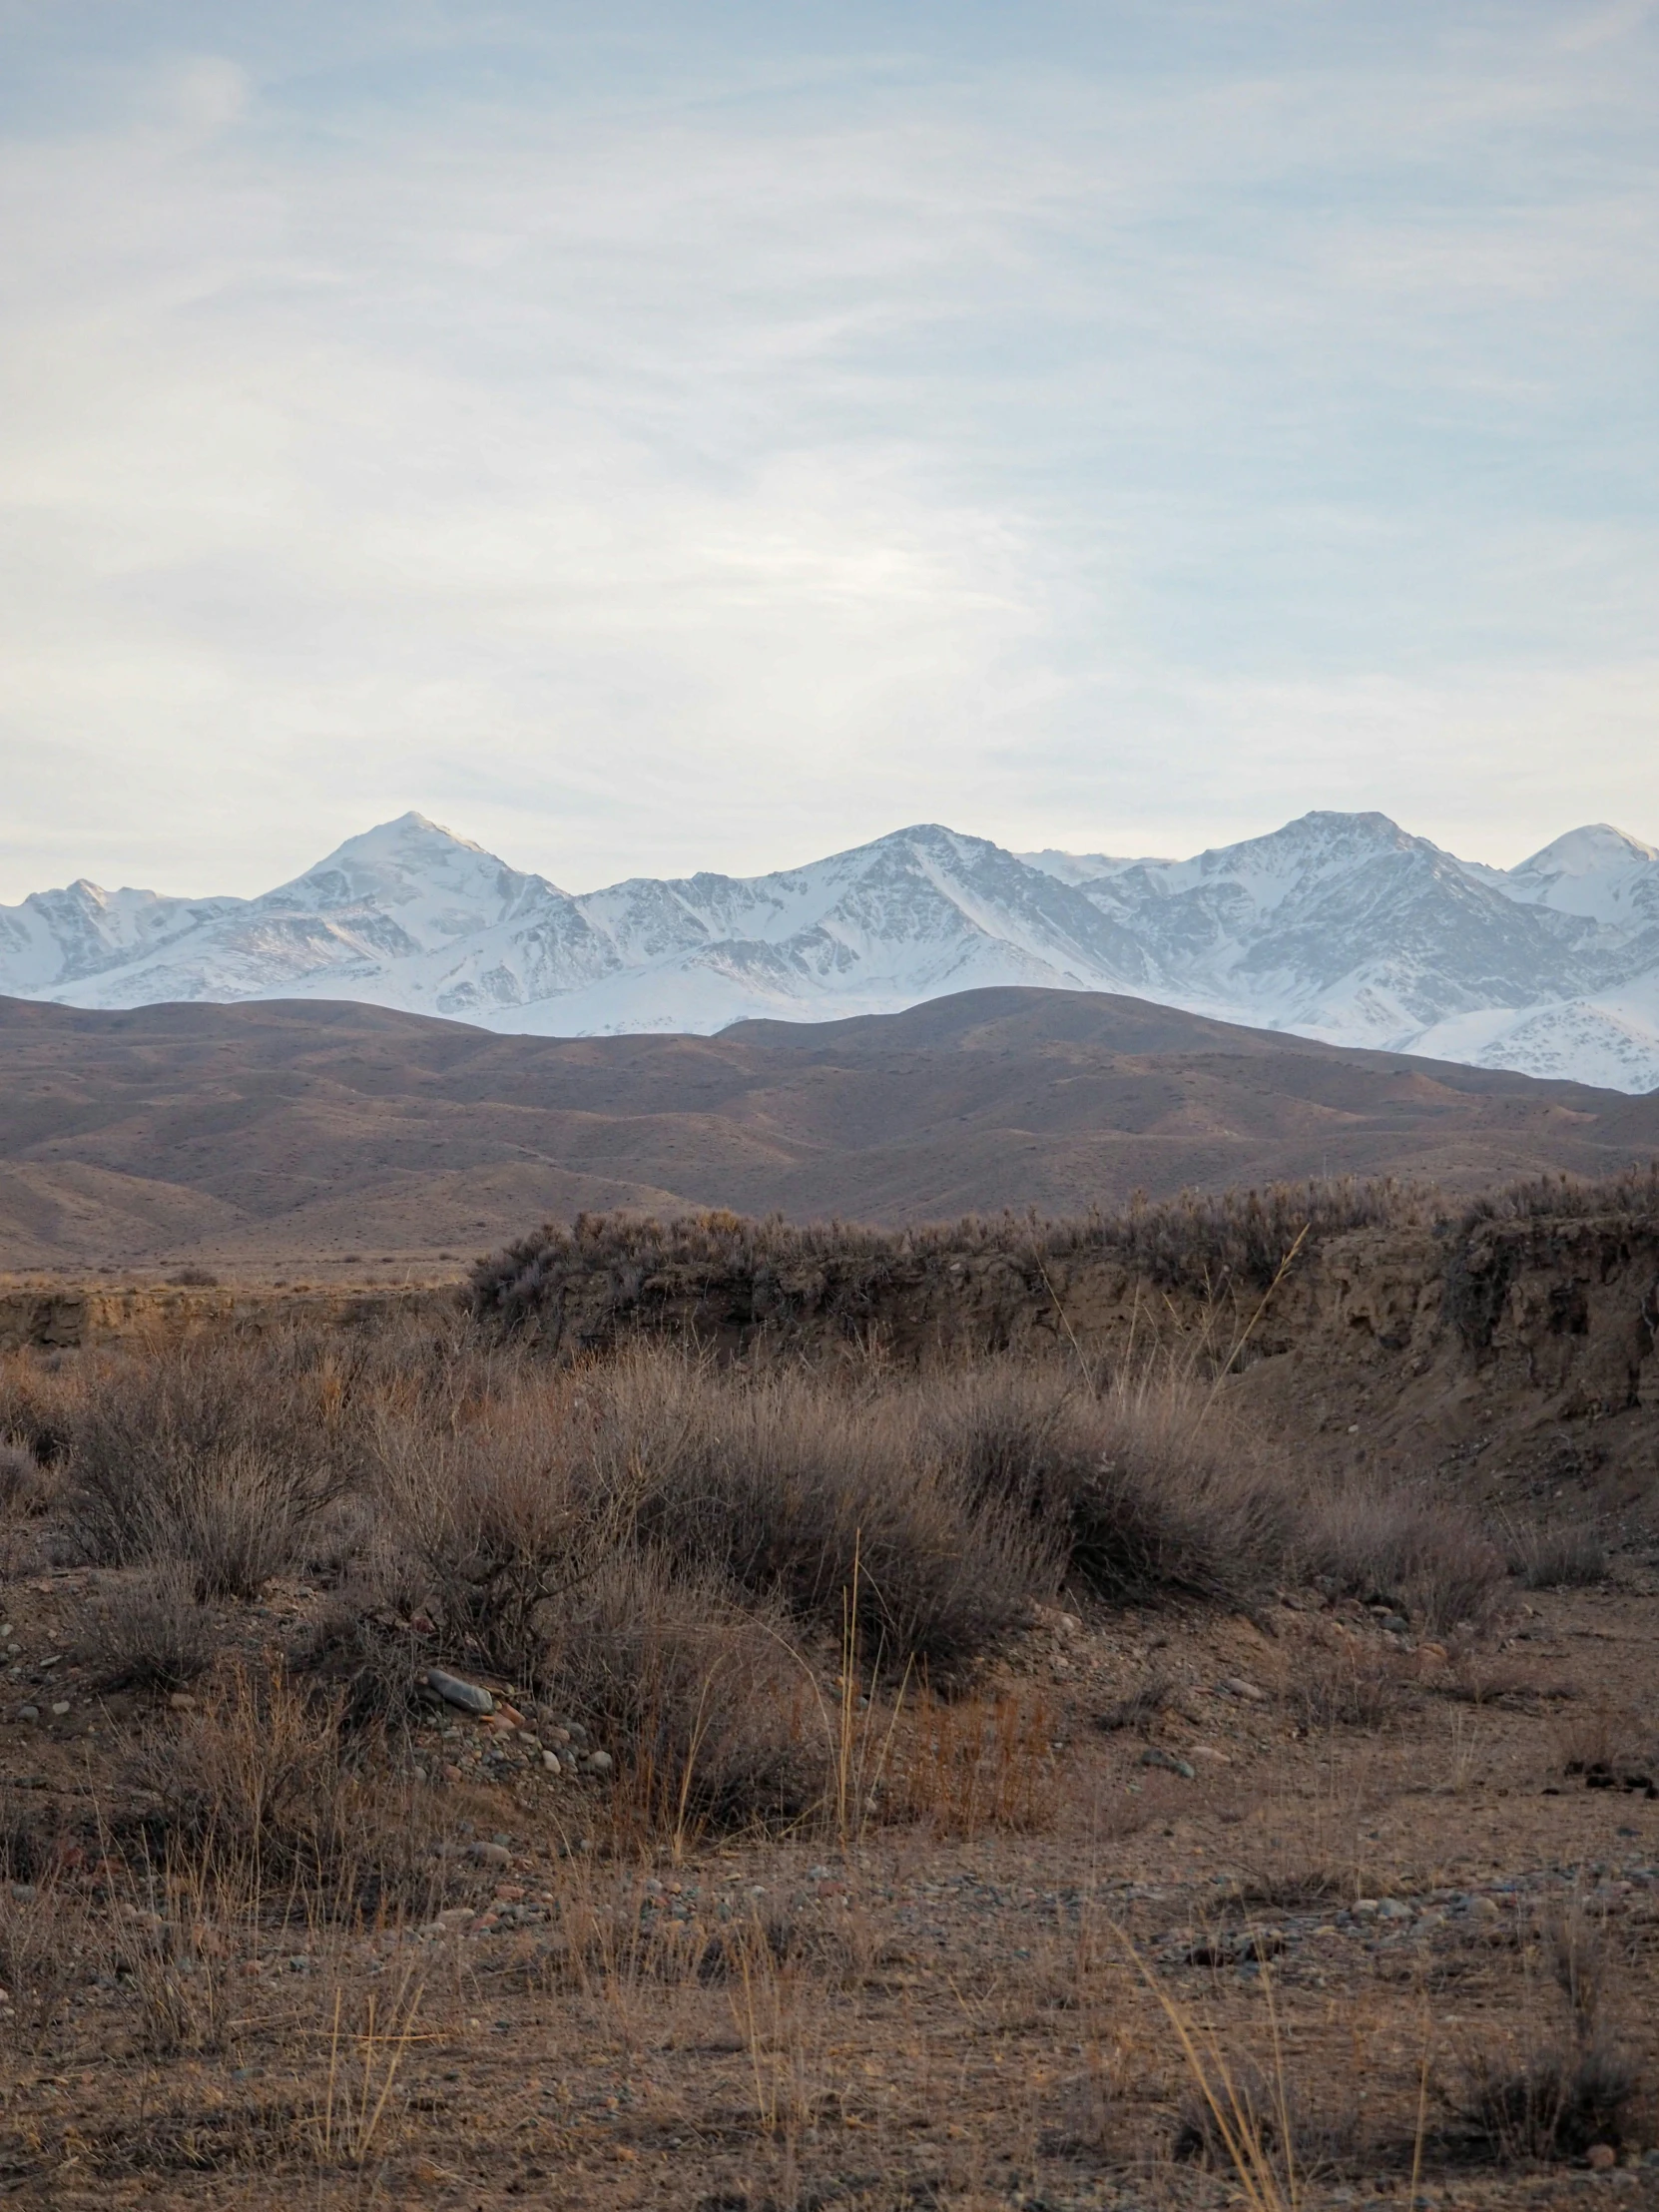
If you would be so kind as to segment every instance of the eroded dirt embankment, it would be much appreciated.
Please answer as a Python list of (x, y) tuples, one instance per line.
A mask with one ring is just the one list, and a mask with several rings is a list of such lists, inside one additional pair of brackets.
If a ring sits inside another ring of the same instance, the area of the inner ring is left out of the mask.
[(1158, 1346), (1227, 1374), (1226, 1393), (1251, 1413), (1360, 1466), (1378, 1459), (1443, 1468), (1449, 1459), (1521, 1475), (1532, 1489), (1595, 1473), (1609, 1502), (1634, 1503), (1659, 1481), (1659, 1216), (1615, 1211), (1581, 1216), (1501, 1218), (1356, 1229), (1305, 1248), (1274, 1287), (1161, 1288), (1116, 1256), (968, 1246), (823, 1255), (744, 1266), (667, 1265), (651, 1270), (596, 1266), (561, 1279), (529, 1321), (529, 1334), (563, 1357), (601, 1350), (639, 1334), (693, 1336), (727, 1357), (769, 1346), (818, 1354), (863, 1344), (901, 1361), (1003, 1349), (1044, 1349), (1096, 1369)]
[(69, 1350), (139, 1336), (165, 1341), (211, 1327), (266, 1328), (301, 1320), (323, 1327), (372, 1327), (397, 1316), (453, 1309), (454, 1286), (346, 1290), (153, 1286), (0, 1287), (0, 1352)]
[[(1094, 1372), (1155, 1348), (1192, 1358), (1220, 1376), (1230, 1400), (1330, 1459), (1491, 1473), (1495, 1492), (1518, 1476), (1533, 1493), (1590, 1479), (1605, 1503), (1635, 1506), (1659, 1493), (1659, 1213), (1609, 1212), (1413, 1223), (1344, 1231), (1305, 1247), (1275, 1286), (1162, 1287), (1114, 1254), (1044, 1251), (1036, 1241), (835, 1250), (732, 1264), (595, 1265), (568, 1272), (542, 1299), (523, 1334), (554, 1358), (599, 1354), (638, 1335), (682, 1336), (728, 1358), (769, 1350), (818, 1356), (864, 1346), (899, 1362), (1016, 1348), (1076, 1358)], [(456, 1287), (423, 1285), (359, 1291), (177, 1287), (0, 1290), (0, 1350), (72, 1348), (141, 1334), (164, 1339), (205, 1327), (266, 1328), (286, 1322), (368, 1329), (454, 1309)]]

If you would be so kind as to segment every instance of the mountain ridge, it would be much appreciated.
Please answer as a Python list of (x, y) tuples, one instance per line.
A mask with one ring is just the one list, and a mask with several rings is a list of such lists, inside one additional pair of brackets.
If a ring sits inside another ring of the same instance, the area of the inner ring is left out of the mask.
[(1605, 823), (1569, 830), (1508, 871), (1462, 860), (1378, 813), (1313, 812), (1266, 834), (1179, 860), (1013, 850), (938, 824), (916, 824), (813, 863), (760, 876), (637, 877), (581, 894), (521, 869), (413, 812), (346, 840), (311, 868), (256, 898), (177, 898), (129, 887), (109, 892), (83, 878), (0, 909), (0, 992), (96, 1009), (182, 1001), (340, 997), (529, 1035), (712, 1034), (738, 1019), (812, 1020), (893, 1012), (954, 991), (1007, 986), (1123, 992), (1247, 1026), (1639, 1092), (1659, 1087), (1659, 850)]

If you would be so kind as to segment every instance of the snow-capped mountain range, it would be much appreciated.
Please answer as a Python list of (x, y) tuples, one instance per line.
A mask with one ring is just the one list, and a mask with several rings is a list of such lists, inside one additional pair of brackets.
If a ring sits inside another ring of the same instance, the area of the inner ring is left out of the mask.
[(749, 1015), (815, 1020), (893, 1010), (964, 988), (1009, 983), (1116, 991), (1304, 1035), (1641, 1091), (1659, 1087), (1659, 850), (1605, 825), (1575, 830), (1507, 872), (1460, 860), (1378, 814), (1313, 813), (1270, 834), (1178, 861), (1050, 851), (1022, 854), (934, 825), (911, 828), (803, 867), (754, 878), (636, 879), (575, 896), (411, 813), (346, 842), (307, 873), (257, 898), (182, 898), (80, 882), (0, 908), (0, 993), (109, 1009), (154, 1002), (308, 996), (359, 1000), (521, 1032), (567, 1036), (647, 1030), (710, 1032)]

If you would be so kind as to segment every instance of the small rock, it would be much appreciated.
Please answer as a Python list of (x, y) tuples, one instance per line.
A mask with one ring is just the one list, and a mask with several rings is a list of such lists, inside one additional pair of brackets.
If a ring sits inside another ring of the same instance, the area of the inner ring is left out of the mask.
[(1379, 1901), (1372, 1899), (1357, 1899), (1351, 1909), (1355, 1919), (1372, 1920), (1379, 1917), (1382, 1909)]
[(478, 1842), (468, 1846), (468, 1856), (473, 1862), (486, 1867), (504, 1869), (511, 1864), (511, 1852), (504, 1846), (491, 1842)]
[(1397, 1900), (1389, 1899), (1380, 1902), (1377, 1908), (1378, 1916), (1386, 1921), (1409, 1921), (1413, 1916), (1409, 1906)]
[(495, 1712), (495, 1699), (486, 1688), (470, 1683), (443, 1670), (434, 1668), (427, 1671), (424, 1678), (426, 1686), (447, 1703), (463, 1711), (482, 1716), (489, 1716)]
[(610, 1755), (603, 1751), (595, 1751), (588, 1754), (583, 1762), (585, 1769), (589, 1772), (602, 1775), (609, 1774), (613, 1768), (613, 1761)]
[(1612, 2169), (1617, 2163), (1617, 2153), (1613, 2146), (1599, 2142), (1590, 2146), (1586, 2154), (1587, 2162), (1591, 2169), (1598, 2172)]
[(1225, 1678), (1222, 1687), (1231, 1694), (1248, 1702), (1267, 1703), (1267, 1693), (1257, 1685), (1243, 1677), (1235, 1676)]
[(1482, 1921), (1496, 1921), (1500, 1916), (1500, 1910), (1496, 1903), (1489, 1897), (1481, 1895), (1473, 1898), (1469, 1908), (1471, 1916)]
[(70, 1701), (57, 1701), (52, 1704), (50, 1710), (53, 1717), (60, 1718), (68, 1714), (71, 1709)]
[(194, 1696), (187, 1693), (176, 1692), (171, 1694), (168, 1699), (169, 1708), (176, 1711), (186, 1712), (195, 1710), (197, 1702)]
[(40, 1709), (36, 1705), (28, 1704), (17, 1709), (16, 1718), (19, 1722), (28, 1723), (38, 1723), (41, 1717)]
[(562, 1772), (562, 1763), (557, 1753), (551, 1750), (543, 1749), (541, 1756), (543, 1767), (548, 1773), (556, 1775)]

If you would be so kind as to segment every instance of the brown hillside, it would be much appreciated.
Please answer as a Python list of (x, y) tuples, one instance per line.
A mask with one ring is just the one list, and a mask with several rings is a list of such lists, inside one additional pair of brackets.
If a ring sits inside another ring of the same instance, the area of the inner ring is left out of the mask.
[(1153, 1197), (1326, 1173), (1425, 1177), (1454, 1192), (1544, 1168), (1602, 1174), (1659, 1150), (1659, 1099), (1321, 1045), (1113, 996), (1028, 990), (968, 992), (899, 1014), (819, 1025), (744, 1023), (720, 1035), (558, 1040), (513, 1036), (347, 1003), (161, 1006), (111, 1014), (0, 1000), (0, 1264), (13, 1271), (202, 1264), (238, 1275), (438, 1271), (543, 1219), (595, 1208), (672, 1213), (700, 1207), (906, 1222), (1011, 1208), (1060, 1215), (1123, 1204), (1138, 1187)]

